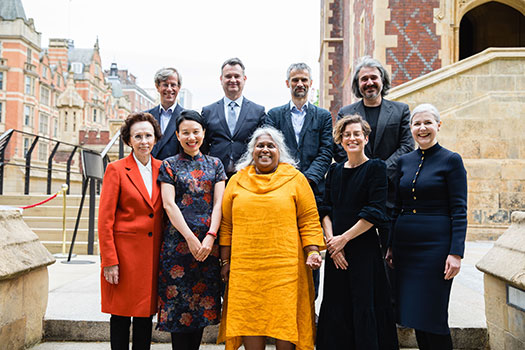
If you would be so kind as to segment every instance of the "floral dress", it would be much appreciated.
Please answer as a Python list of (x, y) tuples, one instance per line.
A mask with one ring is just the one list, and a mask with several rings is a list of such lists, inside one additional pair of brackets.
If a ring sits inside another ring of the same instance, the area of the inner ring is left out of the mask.
[[(197, 262), (190, 251), (186, 240), (167, 219), (160, 255), (159, 282), (158, 290), (159, 300), (159, 311), (157, 328), (162, 331), (173, 332), (186, 332), (195, 330), (219, 323), (221, 306), (221, 291), (218, 238), (216, 239), (210, 254), (204, 262)], [(172, 184), (175, 188), (175, 202), (192, 232), (202, 241), (206, 235), (210, 225), (213, 206), (214, 186), (217, 182), (227, 180), (223, 165), (218, 158), (199, 154), (193, 157), (185, 153), (180, 153), (164, 160), (161, 166), (158, 181)]]

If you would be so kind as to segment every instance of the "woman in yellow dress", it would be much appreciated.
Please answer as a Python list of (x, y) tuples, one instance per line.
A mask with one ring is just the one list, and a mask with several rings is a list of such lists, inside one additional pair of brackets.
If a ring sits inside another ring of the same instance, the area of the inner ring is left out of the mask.
[(311, 269), (318, 269), (323, 261), (318, 251), (324, 248), (324, 240), (313, 193), (306, 178), (294, 167), (295, 163), (286, 149), (283, 134), (271, 127), (263, 127), (255, 131), (248, 145), (247, 151), (237, 166), (238, 173), (231, 178), (226, 188), (223, 200), (223, 215), (220, 233), (221, 259), (221, 276), (227, 284), (227, 294), (220, 328), (219, 341), (226, 341), (226, 350), (237, 349), (243, 344), (246, 350), (264, 350), (267, 337), (275, 338), (277, 350), (297, 349), (302, 350), (314, 350), (314, 292)]

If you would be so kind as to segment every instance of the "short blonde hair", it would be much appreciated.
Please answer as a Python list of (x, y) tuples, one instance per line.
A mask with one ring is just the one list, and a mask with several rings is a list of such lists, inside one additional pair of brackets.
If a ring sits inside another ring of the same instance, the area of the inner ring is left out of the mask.
[(360, 124), (363, 131), (364, 136), (367, 137), (371, 134), (371, 128), (368, 122), (359, 115), (355, 114), (353, 115), (347, 115), (337, 121), (334, 127), (333, 132), (333, 136), (335, 144), (340, 144), (342, 140), (342, 135), (347, 125), (352, 124)]

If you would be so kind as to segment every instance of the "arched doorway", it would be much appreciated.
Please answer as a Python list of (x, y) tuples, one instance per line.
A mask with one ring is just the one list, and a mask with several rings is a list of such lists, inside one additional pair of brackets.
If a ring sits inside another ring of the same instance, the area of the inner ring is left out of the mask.
[(489, 47), (525, 47), (525, 16), (515, 9), (507, 5), (497, 2), (492, 1), (479, 6), (466, 13), (461, 20), (460, 24), (459, 39), (459, 60), (463, 59), (473, 55), (482, 51)]

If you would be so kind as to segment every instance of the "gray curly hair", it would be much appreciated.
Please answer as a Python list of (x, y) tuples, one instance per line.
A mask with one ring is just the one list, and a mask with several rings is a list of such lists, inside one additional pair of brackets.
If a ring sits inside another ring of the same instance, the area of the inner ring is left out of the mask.
[(263, 135), (267, 135), (271, 137), (275, 143), (280, 154), (279, 163), (287, 163), (297, 168), (297, 161), (291, 156), (289, 151), (285, 143), (283, 134), (278, 130), (270, 126), (264, 126), (255, 130), (250, 139), (247, 145), (247, 150), (241, 157), (237, 163), (235, 169), (237, 171), (239, 171), (250, 165), (254, 163), (253, 156), (253, 152), (258, 138)]

